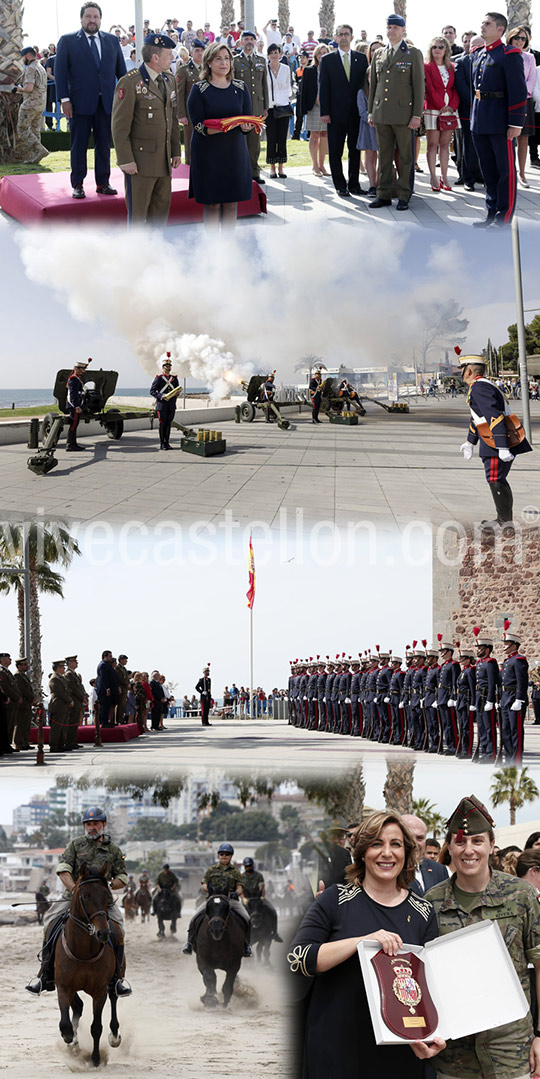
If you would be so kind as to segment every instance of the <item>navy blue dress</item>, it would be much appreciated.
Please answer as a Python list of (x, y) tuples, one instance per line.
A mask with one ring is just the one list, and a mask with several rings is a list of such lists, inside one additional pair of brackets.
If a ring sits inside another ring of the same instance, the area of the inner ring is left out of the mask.
[[(423, 945), (438, 935), (436, 915), (430, 902), (410, 891), (404, 901), (393, 907), (380, 905), (354, 884), (335, 885), (325, 890), (310, 907), (290, 947), (288, 958), (291, 973), (303, 976), (310, 990), (305, 1017), (303, 1079), (422, 1079), (425, 1063), (417, 1059), (408, 1045), (376, 1046), (359, 960), (357, 954), (323, 974), (316, 974), (317, 953), (323, 943), (371, 933), (382, 929), (399, 934), (405, 944)], [(303, 1037), (298, 1030), (297, 1036), (299, 1043)]]
[(238, 126), (226, 134), (204, 135), (196, 128), (207, 118), (221, 119), (236, 115), (252, 115), (251, 95), (241, 80), (234, 80), (225, 88), (219, 88), (205, 81), (193, 84), (188, 101), (188, 113), (194, 129), (191, 145), (190, 182), (189, 195), (202, 204), (230, 203), (250, 200), (252, 193), (252, 173), (245, 133)]

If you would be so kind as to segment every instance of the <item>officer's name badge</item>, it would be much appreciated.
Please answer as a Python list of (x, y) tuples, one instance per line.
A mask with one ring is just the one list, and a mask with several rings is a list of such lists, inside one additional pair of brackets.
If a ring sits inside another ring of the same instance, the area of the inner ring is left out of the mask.
[(172, 91), (170, 97), (171, 104), (176, 104), (176, 98), (177, 96), (175, 91)]

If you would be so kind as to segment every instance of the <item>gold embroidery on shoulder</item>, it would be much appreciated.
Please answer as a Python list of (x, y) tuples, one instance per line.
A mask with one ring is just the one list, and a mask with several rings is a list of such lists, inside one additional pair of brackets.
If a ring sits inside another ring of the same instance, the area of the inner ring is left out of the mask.
[(298, 944), (287, 956), (287, 960), (289, 964), (291, 972), (295, 973), (299, 972), (307, 977), (311, 977), (306, 968), (305, 961), (307, 955), (312, 945), (308, 944), (304, 946)]

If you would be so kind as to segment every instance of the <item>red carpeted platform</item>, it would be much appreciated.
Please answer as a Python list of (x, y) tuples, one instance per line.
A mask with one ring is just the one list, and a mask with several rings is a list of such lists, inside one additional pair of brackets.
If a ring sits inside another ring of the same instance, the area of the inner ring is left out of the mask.
[[(126, 742), (138, 737), (140, 732), (136, 723), (132, 723), (113, 727), (101, 728), (101, 738), (103, 743), (115, 743)], [(94, 725), (88, 725), (86, 726), (79, 726), (78, 730), (77, 739), (77, 743), (95, 743), (96, 729)], [(43, 727), (43, 739), (45, 744), (49, 745), (50, 731), (50, 727)], [(30, 738), (31, 743), (36, 744), (38, 731), (36, 727), (31, 727)]]
[[(111, 185), (117, 189), (118, 196), (97, 195), (93, 172), (88, 173), (84, 185), (86, 196), (85, 200), (74, 200), (72, 196), (69, 173), (37, 173), (3, 177), (0, 181), (0, 206), (5, 213), (24, 224), (35, 225), (45, 221), (86, 223), (113, 222), (125, 223), (127, 216), (125, 203), (123, 174), (118, 167), (111, 172)], [(185, 223), (203, 221), (203, 206), (188, 198), (189, 178), (189, 166), (183, 164), (173, 172), (171, 205), (169, 223)], [(252, 199), (238, 204), (238, 216), (251, 216), (266, 212), (266, 195), (260, 186), (253, 180)]]

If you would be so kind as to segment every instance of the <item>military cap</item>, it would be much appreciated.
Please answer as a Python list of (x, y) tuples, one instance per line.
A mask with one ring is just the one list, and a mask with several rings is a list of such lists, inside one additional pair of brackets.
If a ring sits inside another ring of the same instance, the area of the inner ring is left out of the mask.
[(23, 57), (28, 54), (31, 53), (35, 56), (37, 55), (36, 51), (33, 47), (27, 46), (20, 50), (20, 56)]
[(59, 659), (61, 660), (54, 661), (53, 660), (52, 665), (53, 671), (57, 667), (61, 665), (65, 665), (65, 659)]
[(394, 655), (391, 658), (391, 662), (394, 663), (401, 665), (403, 661), (402, 657)]
[(27, 657), (21, 657), (15, 661), (16, 666), (20, 666), (24, 663), (28, 662)]
[(191, 48), (202, 48), (204, 49), (206, 47), (205, 43), (198, 38), (195, 38), (192, 43)]
[(66, 656), (64, 662), (67, 663), (71, 661), (77, 661), (78, 658), (77, 655)]
[(469, 366), (471, 364), (475, 364), (479, 365), (486, 366), (486, 362), (485, 358), (481, 355), (474, 354), (470, 354), (465, 356), (461, 355), (458, 356), (458, 364), (461, 368)]
[(504, 624), (504, 642), (510, 642), (520, 644), (521, 642), (521, 634), (515, 630), (510, 630), (511, 624), (509, 620), (505, 619)]
[(128, 656), (124, 654), (119, 654), (118, 660), (124, 659), (128, 660)]
[(253, 37), (256, 41), (256, 35), (254, 31), (250, 30), (244, 30), (241, 35), (241, 37)]
[(468, 658), (472, 660), (476, 658), (473, 648), (464, 648), (459, 651), (460, 658)]
[(451, 642), (440, 640), (439, 645), (439, 651), (444, 651), (448, 650), (453, 652), (455, 649), (455, 645)]
[(462, 842), (464, 836), (475, 835), (491, 830), (494, 826), (494, 822), (486, 807), (473, 795), (462, 799), (446, 825), (449, 832), (456, 835), (457, 842)]
[(5, 658), (10, 658), (11, 660), (11, 653), (9, 652), (1, 652), (0, 655), (0, 659)]
[(170, 867), (168, 862), (164, 862), (162, 865), (162, 868), (166, 870), (168, 870)]
[(425, 651), (426, 656), (428, 656), (432, 658), (434, 657), (438, 657), (439, 653), (439, 650), (435, 648), (430, 648)]
[(91, 361), (91, 359), (87, 360), (89, 361), (76, 361), (73, 366), (74, 366), (74, 369), (86, 369)]
[(398, 14), (392, 13), (387, 18), (387, 25), (394, 25), (402, 27), (406, 27), (406, 22), (404, 18)]
[(476, 639), (476, 643), (477, 647), (487, 646), (488, 647), (493, 647), (494, 643), (493, 639), (486, 636), (481, 637), (479, 635)]
[(414, 656), (420, 656), (424, 657), (426, 653), (425, 651), (425, 647), (420, 648), (415, 646), (414, 652)]
[(144, 39), (144, 44), (146, 45), (155, 46), (156, 48), (175, 49), (175, 42), (165, 34), (159, 33), (148, 33)]

